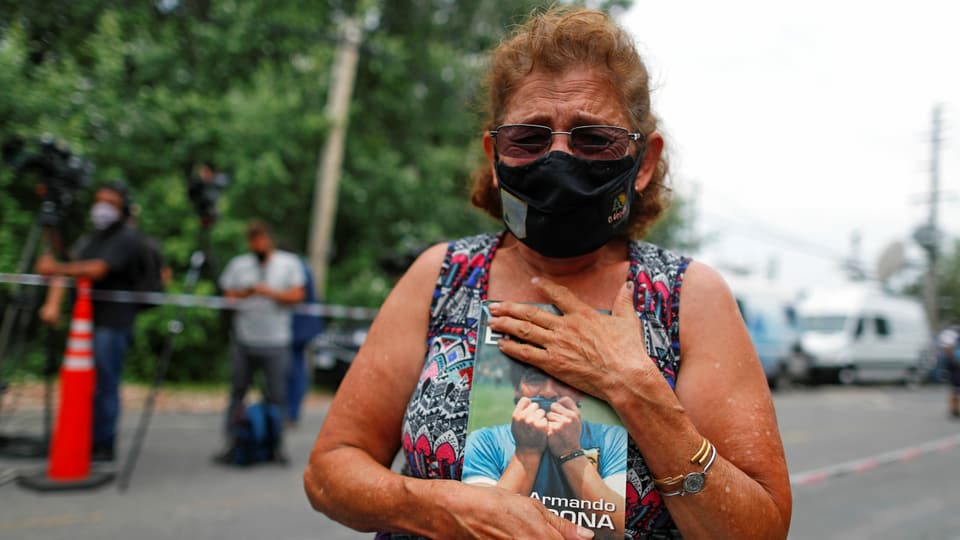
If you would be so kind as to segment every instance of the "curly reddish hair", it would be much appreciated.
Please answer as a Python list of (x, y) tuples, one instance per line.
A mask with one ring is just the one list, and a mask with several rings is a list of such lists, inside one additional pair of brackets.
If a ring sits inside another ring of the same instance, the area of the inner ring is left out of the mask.
[[(486, 78), (485, 129), (491, 130), (502, 123), (509, 100), (526, 76), (534, 72), (559, 73), (585, 66), (602, 69), (614, 93), (620, 96), (621, 104), (635, 131), (648, 135), (658, 129), (658, 120), (651, 110), (648, 72), (629, 34), (620, 27), (605, 13), (593, 10), (560, 7), (534, 14), (501, 42), (491, 53), (490, 68)], [(666, 185), (668, 162), (664, 151), (661, 156), (651, 179), (631, 214), (626, 235), (635, 238), (641, 237), (669, 205), (669, 190)], [(501, 201), (489, 164), (485, 163), (472, 174), (471, 203), (497, 219), (502, 217)]]

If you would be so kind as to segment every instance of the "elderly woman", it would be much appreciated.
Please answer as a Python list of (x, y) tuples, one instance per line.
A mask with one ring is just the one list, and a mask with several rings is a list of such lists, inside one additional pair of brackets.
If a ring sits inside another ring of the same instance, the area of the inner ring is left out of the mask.
[[(561, 9), (535, 15), (494, 50), (489, 77), (489, 131), (482, 136), (488, 164), (476, 175), (472, 203), (503, 220), (506, 230), (434, 246), (423, 253), (385, 301), (364, 345), (334, 399), (305, 471), (305, 488), (313, 507), (356, 530), (381, 531), (380, 537), (571, 539), (592, 537), (593, 533), (551, 514), (539, 501), (495, 487), (460, 483), (479, 312), (483, 301), (493, 299), (491, 329), (518, 338), (499, 340), (500, 349), (579, 390), (608, 401), (629, 432), (625, 522), (626, 538), (785, 538), (791, 518), (791, 495), (783, 450), (765, 377), (731, 293), (719, 275), (707, 266), (637, 240), (664, 209), (666, 163), (656, 117), (651, 113), (647, 72), (629, 36), (601, 12)], [(402, 475), (388, 468), (401, 447), (405, 457)], [(553, 315), (529, 303), (553, 303), (564, 315)]]

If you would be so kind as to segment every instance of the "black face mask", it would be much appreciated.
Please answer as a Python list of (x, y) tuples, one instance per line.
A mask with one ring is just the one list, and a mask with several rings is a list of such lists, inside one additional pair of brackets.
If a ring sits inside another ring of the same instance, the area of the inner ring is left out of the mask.
[(629, 156), (616, 160), (587, 160), (559, 151), (555, 151), (537, 160), (523, 166), (507, 166), (498, 160), (496, 167), (505, 225), (521, 242), (544, 256), (558, 258), (575, 257), (596, 250), (620, 234), (627, 226), (633, 199), (633, 185), (642, 161)]

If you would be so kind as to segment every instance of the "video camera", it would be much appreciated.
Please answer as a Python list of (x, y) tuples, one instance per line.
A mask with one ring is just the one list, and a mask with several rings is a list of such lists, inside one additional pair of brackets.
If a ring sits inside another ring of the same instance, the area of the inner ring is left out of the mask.
[(2, 146), (2, 158), (13, 170), (17, 178), (33, 178), (37, 194), (41, 197), (42, 201), (38, 217), (39, 225), (46, 227), (59, 227), (66, 217), (77, 198), (77, 192), (91, 186), (94, 167), (91, 162), (73, 153), (67, 145), (56, 140), (53, 136), (46, 135), (37, 141), (28, 141), (18, 137), (9, 138)]
[(227, 174), (215, 170), (211, 164), (205, 163), (196, 168), (189, 178), (188, 183), (188, 194), (196, 212), (201, 219), (203, 226), (211, 226), (218, 218), (217, 202), (222, 192), (230, 183), (230, 178)]

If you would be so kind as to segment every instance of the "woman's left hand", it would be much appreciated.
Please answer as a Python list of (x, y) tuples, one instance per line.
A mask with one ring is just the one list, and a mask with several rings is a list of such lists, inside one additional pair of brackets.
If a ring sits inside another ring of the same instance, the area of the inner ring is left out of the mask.
[(539, 368), (561, 381), (582, 391), (610, 402), (610, 391), (621, 386), (626, 373), (639, 370), (645, 375), (660, 377), (659, 372), (645, 350), (642, 327), (633, 304), (634, 284), (628, 281), (618, 293), (610, 316), (601, 313), (578, 298), (567, 288), (542, 278), (534, 278), (532, 282), (564, 315), (555, 315), (533, 305), (511, 302), (498, 302), (490, 305), (490, 328), (521, 340), (502, 339), (497, 343), (505, 354)]

